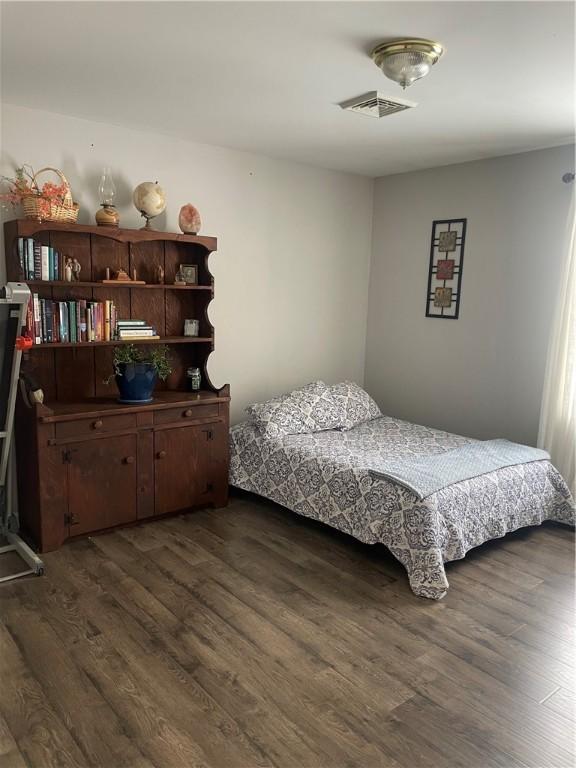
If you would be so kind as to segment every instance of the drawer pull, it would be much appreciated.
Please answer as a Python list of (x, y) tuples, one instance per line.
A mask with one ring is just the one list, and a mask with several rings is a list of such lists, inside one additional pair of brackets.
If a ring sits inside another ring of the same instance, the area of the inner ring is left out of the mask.
[(166, 451), (164, 450), (160, 450), (162, 451), (157, 452), (157, 457), (158, 459), (162, 459), (166, 457)]
[(97, 420), (92, 423), (92, 428), (96, 430), (101, 429), (103, 425), (103, 423), (101, 419)]
[(188, 409), (184, 412), (183, 416), (188, 418), (193, 416), (193, 411), (192, 409)]
[(128, 456), (123, 459), (123, 463), (128, 464), (133, 464), (135, 459), (134, 460), (134, 456)]

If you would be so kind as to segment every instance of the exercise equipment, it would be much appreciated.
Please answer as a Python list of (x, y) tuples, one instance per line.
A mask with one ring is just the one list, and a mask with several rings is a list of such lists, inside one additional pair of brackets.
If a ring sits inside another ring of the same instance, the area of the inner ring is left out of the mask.
[(18, 515), (13, 482), (13, 474), (10, 470), (10, 456), (14, 427), (14, 415), (20, 372), (20, 365), (23, 350), (31, 346), (32, 340), (21, 335), (23, 328), (26, 324), (26, 317), (30, 300), (30, 292), (28, 286), (22, 283), (9, 282), (0, 291), (0, 535), (8, 543), (0, 546), (0, 556), (13, 552), (17, 554), (26, 567), (14, 573), (0, 577), (0, 583), (30, 574), (41, 575), (44, 571), (44, 563), (18, 535), (19, 528)]

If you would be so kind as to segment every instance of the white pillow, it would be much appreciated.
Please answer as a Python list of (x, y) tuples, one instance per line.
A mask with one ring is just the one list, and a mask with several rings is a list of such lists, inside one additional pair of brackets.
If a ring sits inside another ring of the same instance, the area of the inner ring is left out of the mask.
[(339, 420), (339, 425), (342, 430), (348, 430), (359, 424), (381, 416), (383, 416), (376, 402), (358, 384), (349, 381), (345, 381), (329, 387), (329, 393), (338, 406)]
[(338, 428), (341, 424), (342, 412), (331, 395), (329, 387), (323, 381), (317, 381), (295, 390), (290, 393), (276, 397), (263, 403), (256, 403), (249, 406), (245, 409), (266, 437), (280, 437), (284, 435), (316, 432), (326, 430)]

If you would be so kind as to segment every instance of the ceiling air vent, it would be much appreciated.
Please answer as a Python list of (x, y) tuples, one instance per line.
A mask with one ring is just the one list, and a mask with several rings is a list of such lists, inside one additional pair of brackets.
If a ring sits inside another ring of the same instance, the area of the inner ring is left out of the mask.
[(375, 118), (380, 118), (418, 106), (417, 103), (398, 98), (392, 99), (384, 96), (378, 92), (373, 91), (350, 100), (340, 103), (341, 108)]

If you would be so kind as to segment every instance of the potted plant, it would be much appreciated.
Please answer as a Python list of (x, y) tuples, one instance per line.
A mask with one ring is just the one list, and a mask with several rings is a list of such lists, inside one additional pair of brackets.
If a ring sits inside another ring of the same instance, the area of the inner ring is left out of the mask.
[(107, 383), (114, 377), (120, 394), (119, 402), (130, 404), (151, 402), (154, 388), (158, 379), (165, 380), (172, 371), (167, 346), (153, 346), (143, 349), (131, 344), (114, 347), (113, 361), (114, 373), (108, 378)]

